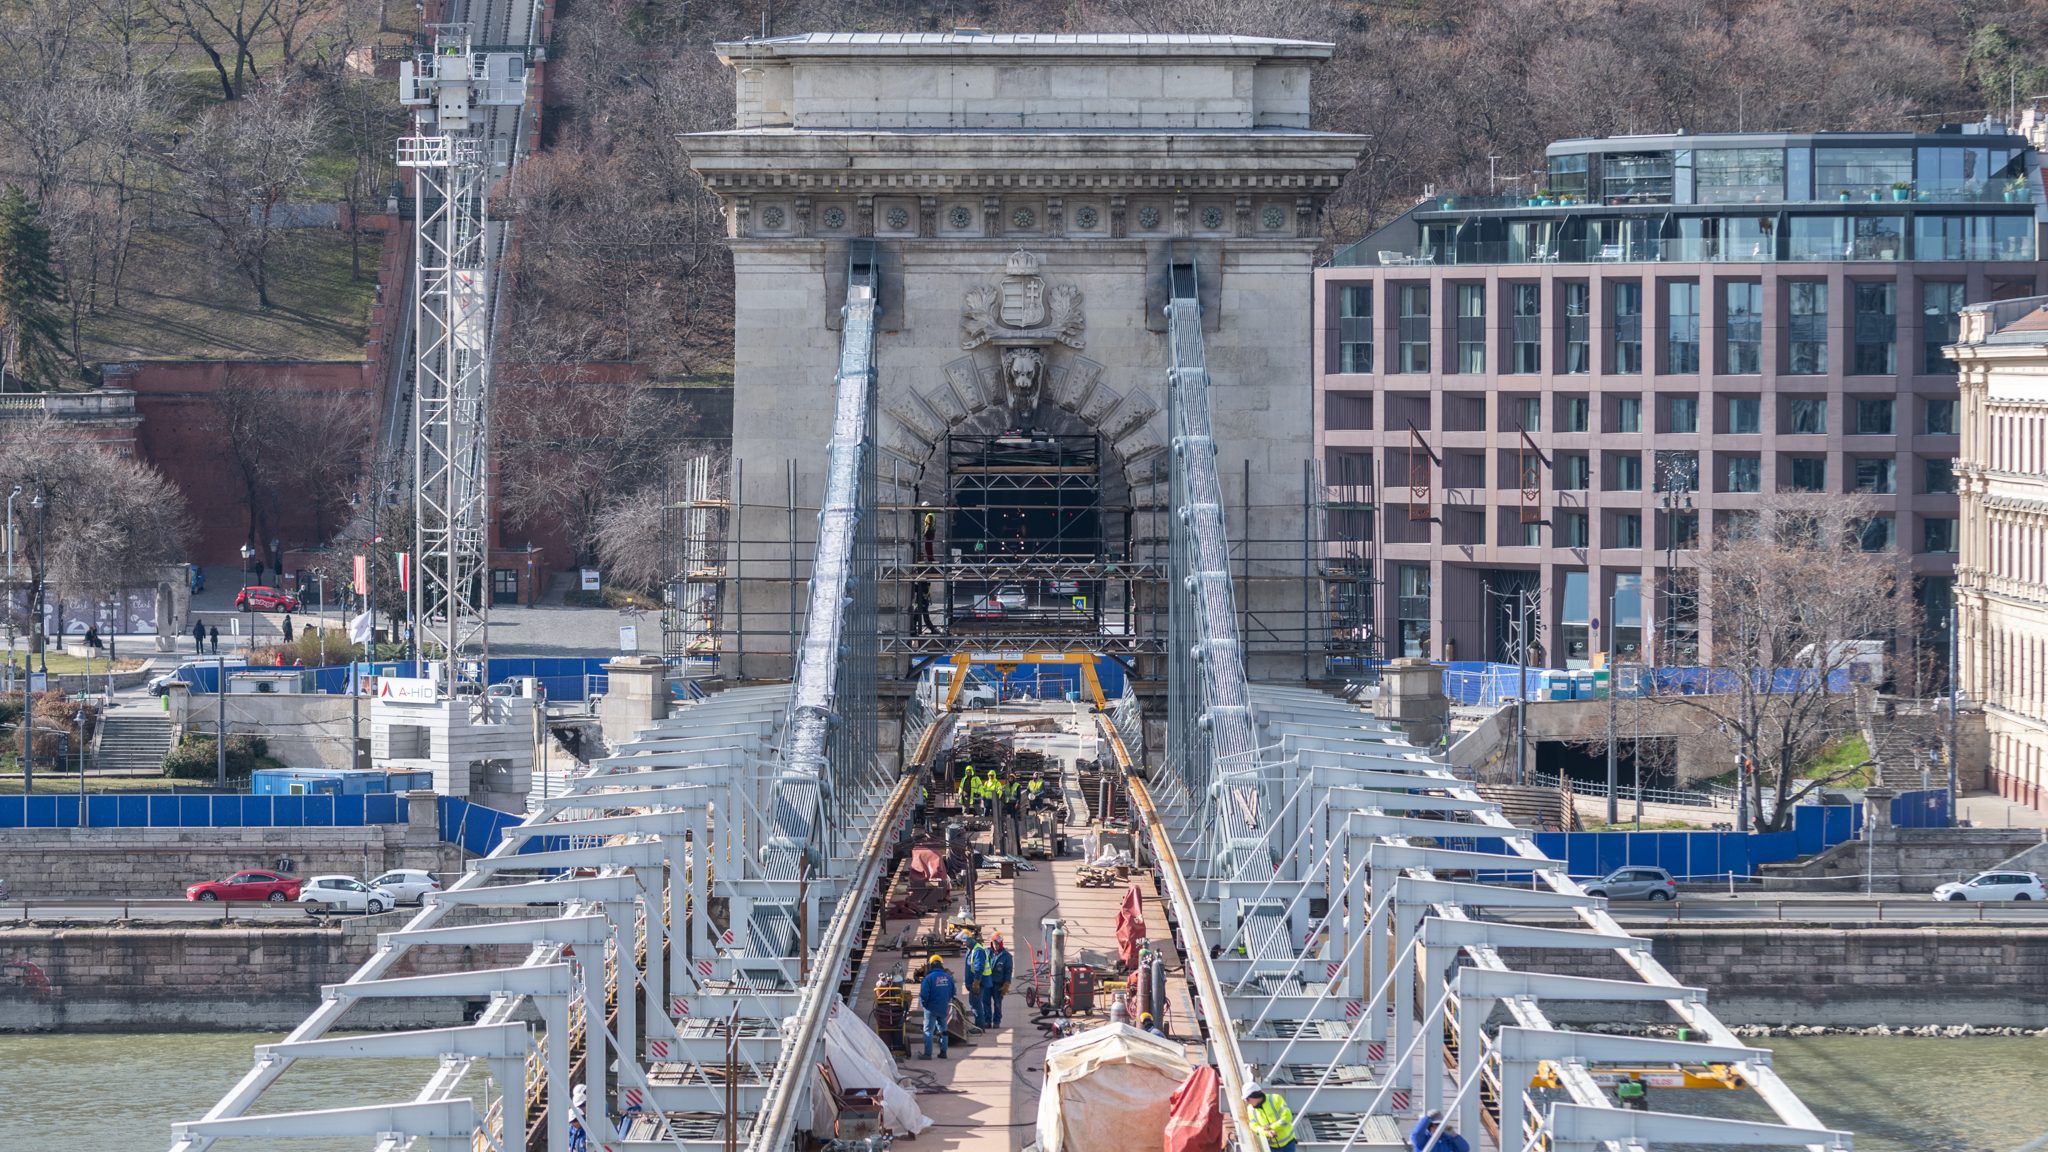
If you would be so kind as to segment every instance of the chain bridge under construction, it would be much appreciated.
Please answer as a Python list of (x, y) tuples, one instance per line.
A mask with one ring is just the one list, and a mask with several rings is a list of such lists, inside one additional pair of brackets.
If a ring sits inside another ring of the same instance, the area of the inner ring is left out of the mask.
[[(1330, 486), (1313, 463), (1309, 287), (1322, 207), (1369, 144), (1309, 128), (1310, 80), (1329, 45), (1242, 37), (959, 33), (802, 35), (720, 45), (737, 85), (734, 129), (685, 138), (693, 168), (725, 205), (738, 285), (733, 466), (679, 477), (672, 506), (674, 561), (656, 713), (377, 944), (375, 955), (202, 1115), (176, 1126), (174, 1152), (344, 1138), (378, 1150), (781, 1152), (822, 1147), (1044, 1148), (1054, 1056), (1120, 1012), (1164, 1062), (1210, 1071), (1214, 1144), (1272, 1152), (1245, 1099), (1253, 1084), (1287, 1101), (1303, 1152), (1407, 1147), (1416, 1113), (1440, 1109), (1474, 1145), (1513, 1151), (1725, 1145), (1850, 1148), (1780, 1081), (1767, 1050), (1747, 1046), (1476, 788), (1329, 685), (1369, 656), (1373, 563), (1330, 540), (1333, 517), (1375, 514), (1372, 494)], [(953, 1020), (951, 1060), (922, 1061), (916, 978), (934, 952), (960, 977), (968, 949), (998, 928), (1016, 955), (1003, 1025)], [(293, 1071), (337, 1058), (419, 1060), (423, 1077), (346, 1108), (293, 1110)], [(469, 1024), (413, 1031), (352, 1032), (352, 1009), (393, 998), (463, 1002)], [(1654, 1082), (1718, 1084), (1726, 1108), (1622, 1108), (1612, 1083), (1647, 1072)], [(423, 427), (459, 465), (465, 415), (455, 403)], [(1017, 668), (1062, 685), (1028, 706), (1002, 701)], [(962, 783), (980, 756), (1017, 770), (991, 798)], [(1669, 1039), (1585, 1030), (1608, 1016), (1669, 1025)], [(1002, 680), (992, 700), (961, 689), (972, 668)], [(453, 651), (468, 624), (452, 606), (440, 617)], [(450, 507), (440, 539), (461, 543), (461, 511)], [(464, 44), (519, 39), (477, 29)]]

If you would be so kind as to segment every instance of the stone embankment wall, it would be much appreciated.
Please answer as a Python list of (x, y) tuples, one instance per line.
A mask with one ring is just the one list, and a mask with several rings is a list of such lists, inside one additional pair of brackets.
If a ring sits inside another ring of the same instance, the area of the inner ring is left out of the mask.
[(1885, 828), (1873, 830), (1870, 837), (1843, 842), (1816, 856), (1794, 863), (1765, 865), (1761, 870), (1765, 890), (1869, 892), (1929, 892), (1936, 886), (2000, 866), (2003, 861), (2043, 842), (2040, 829), (2012, 828)]
[[(408, 908), (379, 916), (346, 918), (333, 924), (170, 925), (147, 927), (17, 927), (0, 931), (0, 1030), (286, 1030), (299, 1024), (317, 1005), (322, 985), (342, 982), (374, 952), (376, 932), (399, 929), (415, 912)], [(459, 1025), (474, 1006), (451, 1000), (405, 999), (359, 1003), (343, 1019), (343, 1028), (433, 1027)], [(387, 973), (395, 977), (520, 963), (525, 946), (488, 946), (481, 948), (411, 948)], [(475, 922), (482, 914), (464, 908), (442, 924)], [(504, 910), (492, 918), (519, 918), (526, 909)]]
[[(1840, 1027), (1954, 1025), (2048, 1027), (2048, 927), (1940, 926), (1802, 927), (1730, 926), (1637, 931), (1652, 943), (1654, 957), (1685, 984), (1708, 989), (1715, 1014), (1730, 1024), (1836, 1026)], [(1503, 951), (1508, 964), (1533, 970), (1622, 979), (1632, 978), (1619, 959), (1579, 952)], [(1588, 1015), (1574, 1016), (1562, 1004), (1554, 1015), (1564, 1021), (1669, 1022), (1669, 1012), (1654, 1008), (1631, 1015), (1626, 1005), (1587, 1005)]]
[(276, 869), (280, 858), (288, 859), (295, 876), (340, 873), (367, 879), (395, 867), (421, 868), (438, 873), (460, 872), (464, 857), (459, 847), (441, 842), (434, 826), (375, 825), (364, 827), (137, 829), (133, 828), (11, 829), (0, 834), (0, 879), (5, 879), (9, 909), (18, 901), (154, 899), (182, 898), (187, 885), (251, 868)]

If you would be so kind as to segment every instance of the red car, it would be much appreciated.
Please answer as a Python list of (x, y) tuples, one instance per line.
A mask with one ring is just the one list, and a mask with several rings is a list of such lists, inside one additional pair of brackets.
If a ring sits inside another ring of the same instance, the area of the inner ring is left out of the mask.
[(263, 611), (297, 612), (302, 604), (296, 595), (270, 586), (249, 586), (239, 591), (235, 600), (235, 608)]
[(226, 901), (254, 902), (263, 901), (278, 903), (298, 900), (303, 880), (262, 871), (245, 871), (236, 873), (222, 880), (198, 883), (188, 886), (186, 893), (188, 900), (205, 902)]

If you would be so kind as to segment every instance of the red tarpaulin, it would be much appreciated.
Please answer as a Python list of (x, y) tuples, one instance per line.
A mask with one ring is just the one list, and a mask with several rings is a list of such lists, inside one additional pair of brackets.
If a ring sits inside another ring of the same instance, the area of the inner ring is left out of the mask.
[(929, 881), (944, 881), (948, 879), (947, 869), (943, 858), (936, 850), (926, 847), (918, 847), (913, 849), (909, 863), (911, 873)]
[(1220, 1083), (1217, 1068), (1205, 1065), (1194, 1069), (1170, 1099), (1170, 1115), (1164, 1127), (1164, 1152), (1221, 1152), (1225, 1144), (1223, 1118), (1219, 1107)]
[(1118, 912), (1115, 932), (1118, 943), (1118, 953), (1121, 966), (1127, 971), (1136, 966), (1138, 954), (1138, 941), (1146, 937), (1147, 933), (1142, 913), (1142, 895), (1138, 884), (1134, 882), (1128, 888)]

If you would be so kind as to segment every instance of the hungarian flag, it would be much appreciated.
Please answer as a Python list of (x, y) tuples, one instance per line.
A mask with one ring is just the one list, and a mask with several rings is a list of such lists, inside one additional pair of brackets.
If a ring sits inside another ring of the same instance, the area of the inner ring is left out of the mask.
[(353, 559), (353, 589), (356, 595), (363, 596), (368, 594), (369, 583), (367, 571), (367, 557), (362, 554), (354, 554)]
[(401, 590), (410, 593), (412, 586), (411, 563), (411, 554), (406, 552), (395, 553)]

